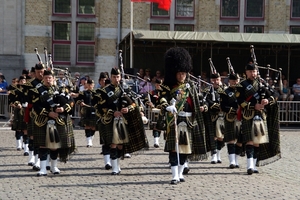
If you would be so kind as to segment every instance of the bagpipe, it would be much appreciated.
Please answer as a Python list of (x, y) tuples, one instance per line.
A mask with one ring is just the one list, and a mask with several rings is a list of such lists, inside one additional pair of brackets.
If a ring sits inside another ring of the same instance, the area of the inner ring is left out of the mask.
[(46, 47), (44, 47), (44, 56), (45, 62), (44, 64), (40, 55), (39, 56), (38, 48), (35, 48), (34, 50), (38, 59), (39, 63), (43, 65), (44, 66), (46, 70), (52, 71), (56, 76), (60, 73), (63, 73), (64, 75), (64, 79), (63, 79), (66, 84), (62, 84), (57, 78), (56, 80), (56, 85), (61, 88), (62, 87), (67, 88), (71, 91), (74, 91), (76, 88), (76, 84), (73, 83), (73, 81), (77, 82), (78, 80), (78, 78), (74, 78), (71, 76), (71, 72), (68, 68), (54, 67), (51, 53), (48, 53)]

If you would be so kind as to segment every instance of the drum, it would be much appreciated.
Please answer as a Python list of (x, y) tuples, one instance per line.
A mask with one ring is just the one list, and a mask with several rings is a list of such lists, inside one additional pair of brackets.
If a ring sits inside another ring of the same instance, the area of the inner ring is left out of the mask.
[(160, 114), (161, 110), (156, 108), (152, 108), (154, 109), (151, 109), (150, 116), (150, 128), (152, 131), (155, 127), (156, 129), (156, 125), (159, 120), (160, 116)]

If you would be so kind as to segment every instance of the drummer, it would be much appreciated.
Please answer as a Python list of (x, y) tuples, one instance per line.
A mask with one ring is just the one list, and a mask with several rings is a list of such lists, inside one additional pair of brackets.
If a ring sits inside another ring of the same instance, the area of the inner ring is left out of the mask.
[(156, 79), (155, 86), (155, 90), (154, 90), (145, 98), (146, 102), (146, 103), (151, 109), (151, 128), (153, 133), (154, 141), (154, 146), (155, 148), (159, 148), (159, 141), (161, 133), (161, 130), (165, 128), (163, 128), (164, 124), (160, 123), (165, 121), (163, 120), (162, 119), (164, 113), (161, 112), (159, 101), (166, 93), (165, 87), (162, 85), (162, 81), (158, 79)]
[(92, 147), (93, 144), (92, 141), (95, 133), (96, 125), (97, 118), (95, 113), (95, 109), (92, 104), (92, 98), (96, 93), (94, 89), (94, 81), (92, 80), (88, 80), (86, 84), (87, 89), (83, 91), (80, 91), (78, 96), (76, 100), (78, 100), (75, 102), (81, 106), (81, 112), (82, 116), (81, 118), (80, 125), (85, 128), (85, 134), (87, 143), (87, 147)]

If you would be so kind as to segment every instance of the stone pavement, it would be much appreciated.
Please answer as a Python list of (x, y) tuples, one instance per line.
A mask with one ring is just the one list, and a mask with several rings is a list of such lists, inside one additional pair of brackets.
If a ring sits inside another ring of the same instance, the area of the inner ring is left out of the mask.
[(300, 161), (299, 154), (300, 134), (297, 129), (281, 129), (282, 158), (278, 161), (267, 166), (259, 167), (260, 174), (246, 175), (246, 157), (240, 158), (240, 169), (230, 169), (225, 147), (222, 151), (223, 164), (211, 165), (209, 161), (195, 162), (190, 163), (191, 172), (185, 176), (186, 182), (175, 185), (170, 185), (171, 173), (167, 163), (168, 155), (163, 152), (163, 142), (161, 138), (159, 149), (153, 148), (153, 140), (151, 131), (146, 131), (151, 146), (149, 150), (145, 151), (140, 155), (134, 155), (121, 161), (122, 173), (117, 176), (110, 176), (111, 171), (104, 170), (103, 158), (100, 154), (99, 133), (95, 135), (93, 148), (85, 148), (84, 130), (76, 130), (75, 134), (78, 151), (67, 164), (59, 163), (60, 175), (53, 175), (49, 173), (47, 177), (36, 177), (36, 172), (27, 165), (28, 157), (24, 157), (22, 152), (16, 150), (14, 132), (0, 128), (1, 139), (0, 144), (0, 200), (9, 199), (120, 199), (245, 199), (300, 199)]

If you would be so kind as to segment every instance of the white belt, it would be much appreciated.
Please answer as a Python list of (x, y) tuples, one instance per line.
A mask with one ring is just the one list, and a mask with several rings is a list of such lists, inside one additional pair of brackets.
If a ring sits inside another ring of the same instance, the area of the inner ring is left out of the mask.
[(191, 117), (192, 116), (192, 112), (188, 112), (180, 111), (178, 114), (178, 116), (185, 117)]

